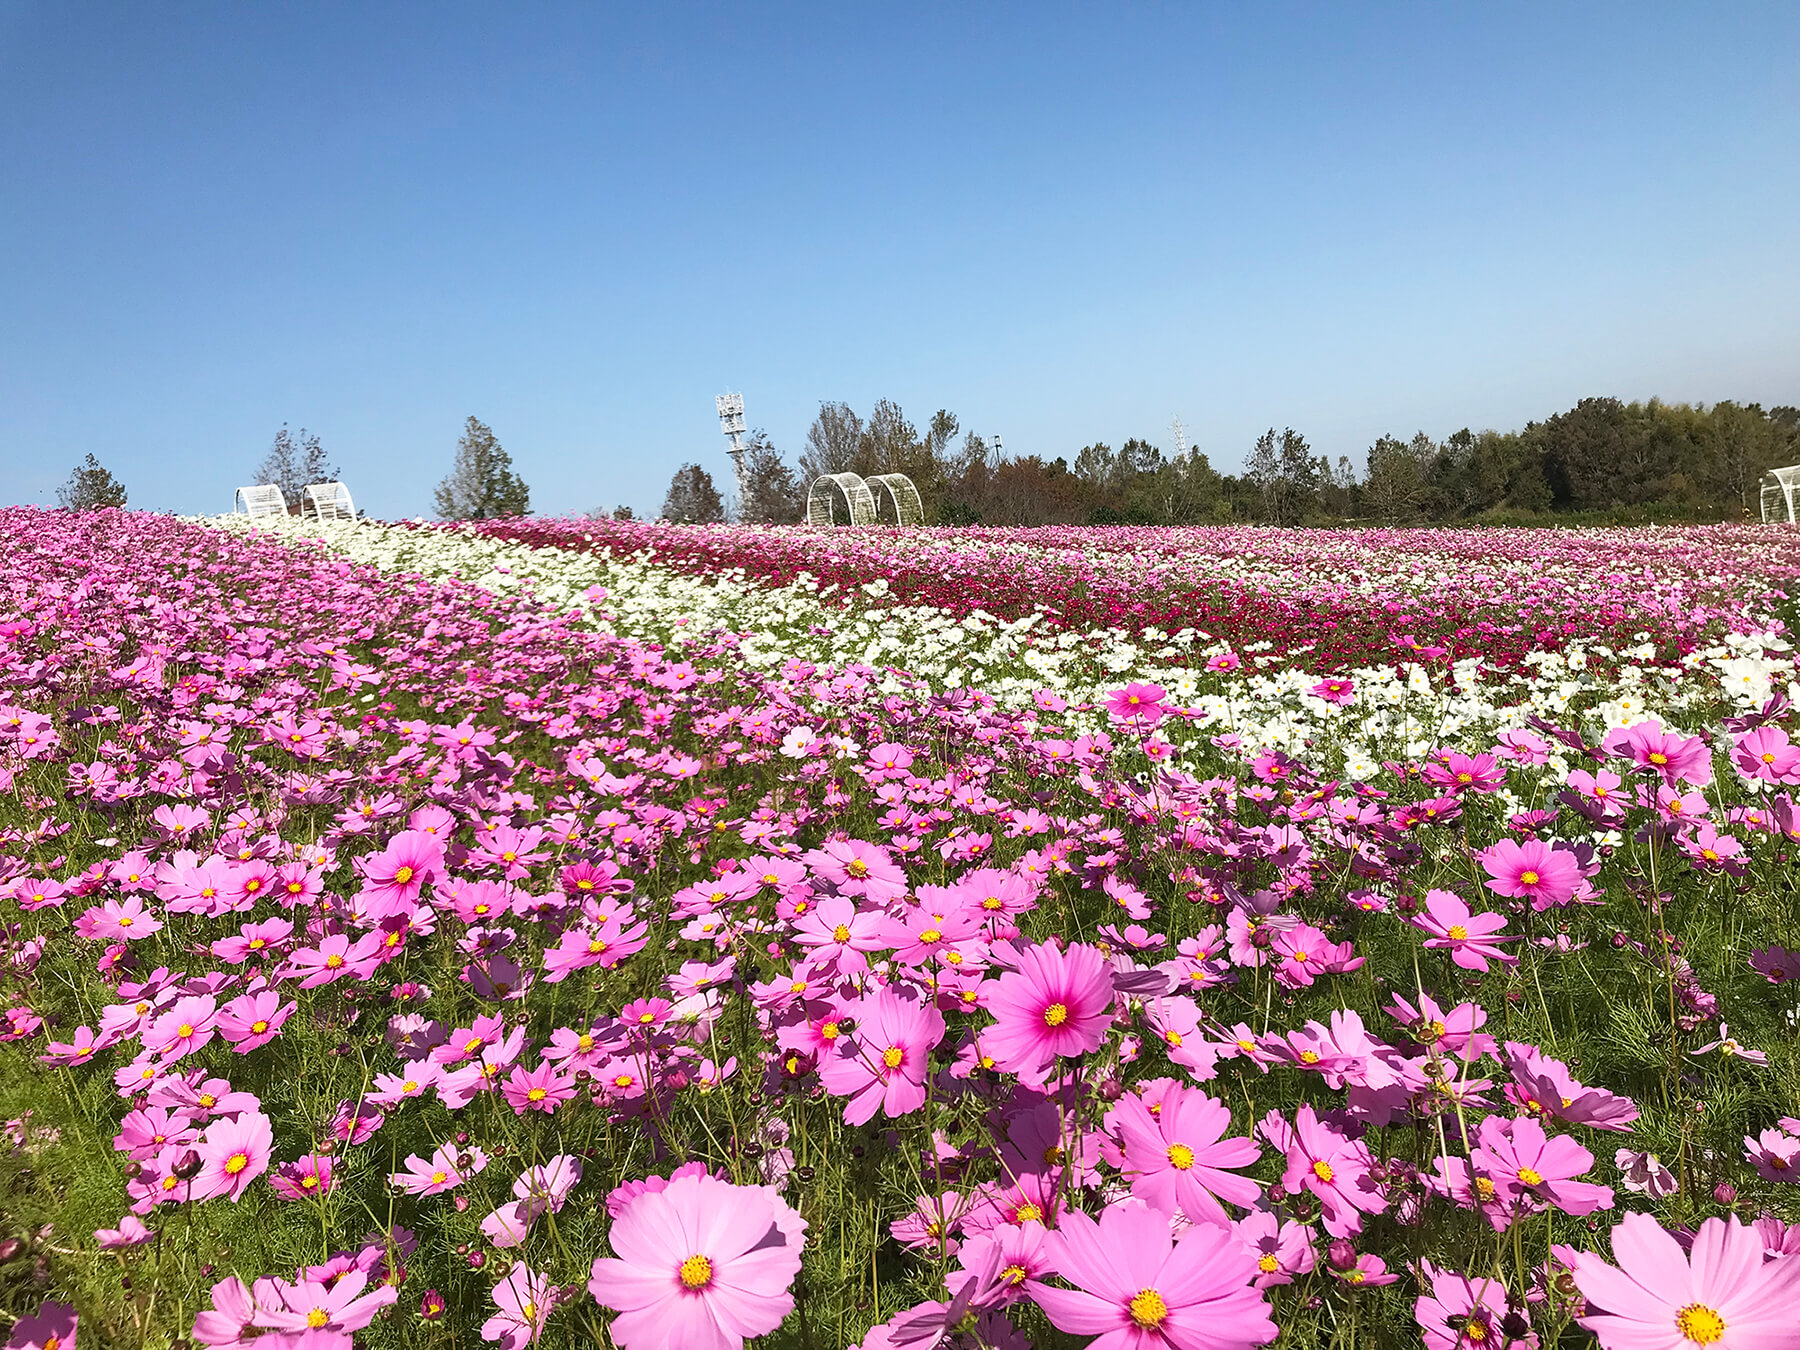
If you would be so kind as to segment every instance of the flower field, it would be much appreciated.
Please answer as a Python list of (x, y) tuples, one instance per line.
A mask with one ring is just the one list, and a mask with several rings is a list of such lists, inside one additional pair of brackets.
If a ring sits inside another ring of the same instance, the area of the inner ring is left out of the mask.
[(818, 532), (531, 520), (468, 526), (290, 525), (0, 509), (0, 906), (7, 987), (0, 1033), (0, 1305), (9, 1348), (92, 1347), (993, 1347), (1785, 1347), (1800, 1343), (1800, 788), (1791, 534), (1757, 528), (1543, 532), (1069, 529)]

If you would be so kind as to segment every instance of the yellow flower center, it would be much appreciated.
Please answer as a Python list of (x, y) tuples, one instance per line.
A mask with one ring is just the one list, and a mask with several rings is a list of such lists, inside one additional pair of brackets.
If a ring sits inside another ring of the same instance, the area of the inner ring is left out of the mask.
[(306, 1321), (308, 1328), (317, 1329), (326, 1327), (331, 1321), (330, 1315), (325, 1309), (315, 1308), (307, 1314)]
[(1695, 1303), (1684, 1306), (1678, 1312), (1676, 1318), (1676, 1329), (1691, 1341), (1703, 1345), (1708, 1345), (1721, 1341), (1727, 1326), (1716, 1310), (1701, 1304)]
[(1448, 936), (1453, 940), (1464, 940), (1468, 938), (1468, 931), (1464, 925), (1458, 924), (1453, 924), (1447, 929)]
[(1133, 1322), (1142, 1329), (1157, 1329), (1168, 1316), (1168, 1308), (1162, 1296), (1153, 1288), (1143, 1288), (1129, 1301), (1128, 1310)]
[(194, 1029), (192, 1025), (188, 1023), (183, 1023), (178, 1028), (178, 1035), (181, 1039), (191, 1037), (194, 1033)]
[(869, 874), (867, 863), (860, 859), (855, 859), (846, 865), (845, 869), (848, 875), (860, 879), (866, 878)]
[(1475, 1190), (1480, 1200), (1485, 1203), (1490, 1202), (1495, 1198), (1497, 1192), (1494, 1182), (1488, 1177), (1477, 1177), (1475, 1181)]
[(1021, 1224), (1028, 1222), (1041, 1222), (1044, 1218), (1042, 1209), (1033, 1202), (1027, 1201), (1017, 1208), (1014, 1216), (1017, 1222)]
[(448, 1178), (448, 1174), (440, 1170), (434, 1172), (431, 1177), (432, 1184), (443, 1184)]
[(1530, 1167), (1520, 1168), (1517, 1174), (1517, 1179), (1527, 1186), (1536, 1186), (1542, 1184), (1544, 1179), (1541, 1173)]
[(308, 1190), (316, 1188), (320, 1182), (316, 1175), (308, 1175), (301, 1180), (301, 1187)]
[(414, 875), (414, 869), (409, 866), (402, 866), (395, 871), (395, 881), (400, 884), (404, 884), (409, 883)]
[(1183, 1042), (1183, 1037), (1178, 1031), (1170, 1030), (1165, 1033), (1164, 1038), (1167, 1044), (1174, 1048), (1178, 1048), (1182, 1046)]
[(1020, 1265), (1014, 1264), (1003, 1268), (1000, 1272), (1000, 1279), (1006, 1283), (1015, 1286), (1021, 1284), (1027, 1276), (1026, 1270)]
[(1279, 1259), (1273, 1254), (1264, 1253), (1258, 1260), (1258, 1269), (1263, 1273), (1275, 1273), (1279, 1268)]
[(842, 924), (838, 924), (833, 930), (832, 934), (833, 940), (840, 943), (847, 942), (850, 937), (850, 931), (847, 925)]
[(1175, 1169), (1185, 1171), (1193, 1167), (1195, 1160), (1195, 1155), (1192, 1149), (1184, 1144), (1177, 1143), (1170, 1146), (1167, 1151), (1167, 1156), (1170, 1163)]
[(607, 943), (601, 939), (595, 938), (590, 941), (589, 948), (590, 954), (599, 954), (605, 951), (607, 947)]
[(334, 969), (340, 968), (345, 964), (343, 958), (339, 955), (334, 953), (326, 957), (325, 965), (327, 968)]
[(1334, 1176), (1334, 1170), (1329, 1163), (1322, 1160), (1315, 1160), (1312, 1166), (1313, 1173), (1322, 1181), (1328, 1183), (1332, 1181)]
[(1536, 885), (1540, 883), (1540, 876), (1535, 870), (1526, 870), (1520, 874), (1519, 880), (1521, 884), (1528, 885)]
[(252, 1024), (251, 1029), (254, 1034), (261, 1034), (268, 1029), (269, 1023), (263, 1020), (260, 1020)]
[(1659, 751), (1653, 751), (1648, 756), (1649, 762), (1656, 765), (1664, 765), (1668, 763), (1667, 756)]
[(1044, 1010), (1043, 1019), (1046, 1026), (1054, 1028), (1062, 1025), (1068, 1020), (1069, 1011), (1064, 1003), (1055, 1003), (1050, 1005)]
[(529, 1090), (527, 1094), (527, 1101), (536, 1102), (544, 1100), (547, 1096), (547, 1089), (540, 1087), (536, 1087)]
[(821, 1035), (823, 1039), (830, 1040), (836, 1039), (840, 1033), (840, 1025), (835, 1021), (829, 1021), (821, 1024)]
[(711, 1282), (713, 1275), (713, 1265), (705, 1255), (694, 1254), (681, 1263), (678, 1269), (679, 1278), (686, 1288), (696, 1290), (701, 1289)]
[(941, 931), (936, 929), (929, 929), (920, 934), (920, 941), (927, 944), (933, 944), (939, 942), (942, 937)]
[(235, 1176), (246, 1168), (249, 1164), (249, 1157), (245, 1152), (239, 1151), (231, 1156), (224, 1164), (224, 1169), (227, 1174)]
[(890, 1069), (896, 1069), (900, 1067), (904, 1059), (904, 1050), (897, 1046), (890, 1046), (883, 1053), (883, 1064)]

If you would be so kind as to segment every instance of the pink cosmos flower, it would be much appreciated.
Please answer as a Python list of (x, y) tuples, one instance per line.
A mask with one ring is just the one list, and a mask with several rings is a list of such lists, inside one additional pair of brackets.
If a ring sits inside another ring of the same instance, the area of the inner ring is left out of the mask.
[(79, 1319), (74, 1306), (45, 1300), (36, 1313), (18, 1318), (6, 1343), (6, 1350), (76, 1350)]
[(876, 904), (898, 899), (907, 891), (905, 876), (886, 849), (861, 840), (833, 840), (808, 853), (805, 860), (815, 873), (835, 885), (840, 894), (865, 897)]
[(1146, 1350), (1166, 1346), (1181, 1350), (1231, 1350), (1273, 1342), (1278, 1331), (1261, 1294), (1248, 1283), (1256, 1272), (1255, 1262), (1226, 1228), (1201, 1223), (1174, 1239), (1166, 1216), (1136, 1201), (1123, 1201), (1105, 1208), (1098, 1222), (1079, 1211), (1068, 1213), (1045, 1241), (1050, 1268), (1076, 1288), (1066, 1290), (1035, 1279), (1027, 1285), (1031, 1295), (1058, 1330), (1094, 1338), (1089, 1350)]
[(1427, 948), (1448, 949), (1454, 963), (1463, 969), (1486, 972), (1492, 959), (1507, 964), (1517, 963), (1518, 958), (1502, 949), (1498, 944), (1518, 940), (1517, 936), (1496, 936), (1506, 923), (1505, 916), (1489, 913), (1473, 914), (1466, 902), (1452, 892), (1434, 889), (1427, 891), (1424, 910), (1412, 920), (1413, 925), (1430, 935), (1424, 944)]
[(76, 919), (74, 929), (79, 936), (92, 940), (111, 941), (136, 941), (151, 937), (162, 929), (164, 923), (147, 910), (141, 896), (134, 894), (122, 900), (109, 899), (87, 911)]
[(1768, 1063), (1767, 1053), (1744, 1045), (1729, 1035), (1729, 1026), (1721, 1021), (1719, 1028), (1719, 1037), (1712, 1042), (1696, 1047), (1690, 1054), (1698, 1056), (1717, 1050), (1726, 1058), (1739, 1058), (1748, 1063), (1766, 1067)]
[(313, 988), (347, 976), (365, 980), (371, 976), (379, 963), (382, 939), (380, 933), (369, 933), (354, 941), (346, 934), (333, 934), (322, 939), (317, 947), (300, 947), (289, 956), (291, 968), (306, 975), (300, 982), (300, 988)]
[(1473, 1350), (1480, 1347), (1535, 1350), (1539, 1343), (1535, 1333), (1514, 1339), (1499, 1327), (1509, 1308), (1505, 1286), (1490, 1276), (1474, 1277), (1438, 1268), (1428, 1260), (1420, 1262), (1420, 1275), (1431, 1291), (1415, 1300), (1414, 1314), (1423, 1336), (1424, 1350)]
[(216, 1000), (209, 996), (179, 998), (171, 1009), (150, 1023), (143, 1033), (143, 1048), (161, 1054), (165, 1062), (171, 1062), (201, 1049), (213, 1039), (217, 1030)]
[(1793, 783), (1800, 780), (1800, 748), (1790, 743), (1787, 733), (1779, 727), (1769, 726), (1754, 729), (1734, 739), (1731, 754), (1732, 763), (1746, 779), (1771, 783)]
[(1200, 1090), (1175, 1086), (1165, 1092), (1154, 1115), (1141, 1099), (1124, 1099), (1114, 1120), (1123, 1145), (1123, 1175), (1131, 1181), (1133, 1194), (1165, 1214), (1183, 1213), (1192, 1222), (1231, 1223), (1220, 1198), (1243, 1207), (1253, 1203), (1262, 1192), (1256, 1181), (1221, 1169), (1249, 1167), (1261, 1155), (1258, 1146), (1248, 1138), (1223, 1138), (1231, 1126), (1231, 1110)]
[(1772, 1181), (1782, 1181), (1800, 1184), (1800, 1140), (1780, 1129), (1765, 1129), (1759, 1136), (1744, 1136), (1746, 1158), (1763, 1178)]
[(1168, 692), (1155, 684), (1133, 683), (1106, 696), (1105, 708), (1115, 721), (1147, 729), (1156, 726), (1164, 717), (1166, 710), (1161, 706)]
[(806, 1222), (770, 1188), (732, 1185), (704, 1173), (673, 1179), (663, 1190), (639, 1194), (619, 1214), (608, 1236), (616, 1257), (595, 1260), (588, 1289), (602, 1306), (618, 1310), (609, 1330), (625, 1350), (684, 1350), (699, 1346), (729, 1350), (779, 1327), (795, 1304), (790, 1288), (799, 1269)]
[(1502, 839), (1477, 856), (1488, 876), (1487, 888), (1504, 897), (1527, 899), (1537, 911), (1568, 903), (1575, 895), (1583, 879), (1580, 867), (1572, 853), (1552, 847), (1537, 839), (1524, 840)]
[(1766, 948), (1753, 949), (1750, 955), (1750, 966), (1772, 984), (1781, 984), (1800, 975), (1800, 954), (1793, 953), (1778, 945), (1772, 945)]
[(256, 1309), (252, 1318), (253, 1325), (289, 1333), (353, 1332), (368, 1326), (382, 1309), (398, 1301), (398, 1290), (385, 1282), (364, 1293), (370, 1279), (367, 1273), (352, 1268), (330, 1284), (310, 1280), (295, 1282), (273, 1279), (258, 1279), (254, 1286)]
[(410, 908), (419, 898), (425, 884), (438, 880), (442, 873), (445, 844), (442, 838), (422, 831), (408, 830), (396, 834), (381, 852), (358, 860), (357, 869), (363, 878), (362, 896), (382, 907), (382, 916)]
[(1681, 781), (1698, 787), (1710, 784), (1714, 777), (1712, 753), (1700, 737), (1683, 737), (1677, 732), (1665, 731), (1659, 721), (1649, 720), (1609, 732), (1601, 742), (1602, 748), (1614, 756), (1629, 759), (1638, 767), (1654, 770), (1669, 786)]
[(1312, 1271), (1316, 1265), (1315, 1234), (1311, 1228), (1294, 1220), (1282, 1221), (1273, 1211), (1256, 1210), (1232, 1224), (1232, 1230), (1239, 1243), (1256, 1262), (1257, 1273), (1252, 1283), (1259, 1289), (1292, 1283), (1295, 1277)]
[(454, 1189), (469, 1177), (477, 1174), (487, 1166), (488, 1158), (485, 1152), (473, 1146), (457, 1146), (452, 1142), (439, 1147), (428, 1161), (413, 1153), (406, 1160), (406, 1171), (390, 1174), (389, 1183), (408, 1194), (424, 1197)]
[(499, 1342), (503, 1350), (517, 1350), (536, 1344), (557, 1301), (559, 1291), (552, 1281), (519, 1262), (491, 1292), (498, 1311), (482, 1325), (481, 1334), (484, 1341)]
[(223, 1196), (238, 1202), (248, 1185), (269, 1168), (273, 1139), (271, 1122), (265, 1114), (248, 1111), (234, 1118), (220, 1117), (208, 1126), (200, 1141), (202, 1168), (192, 1181), (191, 1199), (197, 1201)]
[(1614, 1205), (1614, 1193), (1610, 1187), (1573, 1180), (1593, 1167), (1594, 1155), (1567, 1136), (1548, 1137), (1535, 1119), (1526, 1115), (1507, 1120), (1491, 1115), (1482, 1121), (1469, 1159), (1478, 1173), (1490, 1179), (1506, 1207), (1490, 1206), (1485, 1213), (1496, 1229), (1505, 1228), (1517, 1216), (1541, 1211), (1546, 1204), (1577, 1217)]
[(1512, 1079), (1505, 1096), (1530, 1114), (1588, 1125), (1592, 1128), (1625, 1132), (1639, 1116), (1634, 1102), (1598, 1088), (1586, 1087), (1572, 1078), (1565, 1064), (1543, 1054), (1534, 1046), (1508, 1041), (1501, 1057)]
[(516, 1113), (522, 1114), (529, 1109), (550, 1114), (577, 1094), (573, 1074), (563, 1074), (554, 1063), (546, 1061), (528, 1072), (522, 1065), (516, 1066), (502, 1087), (503, 1094)]
[(858, 1025), (850, 1044), (821, 1060), (818, 1073), (825, 1090), (833, 1095), (851, 1097), (844, 1110), (845, 1121), (854, 1126), (868, 1121), (879, 1110), (890, 1118), (908, 1114), (925, 1103), (930, 1050), (944, 1037), (945, 1021), (936, 1009), (883, 988), (857, 1004)]
[(326, 1195), (333, 1188), (332, 1161), (328, 1155), (310, 1154), (294, 1162), (283, 1164), (272, 1171), (269, 1177), (271, 1187), (282, 1199), (301, 1200)]
[(1761, 1236), (1735, 1218), (1710, 1218), (1700, 1225), (1687, 1251), (1650, 1216), (1627, 1211), (1613, 1232), (1611, 1243), (1617, 1266), (1590, 1252), (1570, 1254), (1571, 1275), (1588, 1303), (1588, 1313), (1577, 1320), (1597, 1337), (1604, 1350), (1686, 1350), (1693, 1346), (1733, 1350), (1775, 1350), (1795, 1344), (1795, 1308), (1800, 1305), (1800, 1261), (1790, 1258), (1765, 1262)]
[(128, 1213), (121, 1218), (117, 1229), (98, 1229), (93, 1233), (97, 1244), (104, 1249), (114, 1249), (140, 1245), (151, 1240), (156, 1235), (136, 1215)]
[(1050, 943), (1039, 943), (1018, 951), (1018, 968), (1002, 974), (988, 1004), (997, 1024), (982, 1034), (982, 1047), (1002, 1071), (1019, 1073), (1027, 1081), (1042, 1081), (1058, 1055), (1075, 1056), (1093, 1052), (1104, 1040), (1111, 1025), (1114, 990), (1111, 964), (1097, 948), (1079, 943), (1062, 950)]
[(274, 1039), (297, 1006), (293, 1000), (284, 1004), (275, 990), (264, 990), (254, 994), (245, 994), (233, 1000), (220, 1010), (217, 1022), (218, 1031), (237, 1053), (247, 1054)]
[(1362, 1213), (1380, 1213), (1389, 1202), (1369, 1173), (1373, 1160), (1366, 1145), (1318, 1118), (1310, 1104), (1298, 1107), (1291, 1128), (1279, 1112), (1271, 1111), (1260, 1125), (1265, 1137), (1288, 1156), (1282, 1183), (1291, 1194), (1306, 1189), (1319, 1198), (1325, 1230), (1334, 1237), (1353, 1236), (1361, 1230)]

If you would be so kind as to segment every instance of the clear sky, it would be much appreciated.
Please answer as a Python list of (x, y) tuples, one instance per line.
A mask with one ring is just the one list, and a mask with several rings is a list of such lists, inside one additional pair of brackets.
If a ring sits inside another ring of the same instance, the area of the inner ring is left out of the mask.
[(1322, 451), (1357, 462), (1377, 434), (1521, 426), (1590, 394), (1800, 404), (1800, 6), (1779, 3), (966, 5), (126, 4), (0, 1), (0, 501), (49, 501), (75, 461), (92, 450), (148, 509), (224, 510), (283, 422), (316, 431), (374, 515), (425, 514), (467, 414), (491, 423), (545, 513), (657, 504), (683, 458), (729, 475), (711, 399), (730, 387), (791, 459), (821, 399), (896, 399), (920, 426), (941, 405), (1012, 451), (1071, 456), (1085, 442), (1143, 436), (1168, 449), (1174, 415), (1220, 469), (1235, 470), (1261, 427), (1295, 425)]

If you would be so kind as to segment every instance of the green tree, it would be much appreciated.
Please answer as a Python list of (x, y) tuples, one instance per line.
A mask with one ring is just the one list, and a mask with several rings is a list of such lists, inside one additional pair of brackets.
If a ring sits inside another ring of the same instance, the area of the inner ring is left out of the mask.
[(127, 504), (127, 490), (107, 469), (100, 465), (92, 453), (88, 453), (82, 463), (76, 466), (67, 482), (58, 491), (59, 506), (67, 510), (86, 511), (111, 507), (122, 508)]
[(256, 470), (252, 481), (256, 484), (273, 484), (280, 488), (291, 512), (300, 511), (305, 486), (338, 480), (341, 470), (328, 463), (318, 436), (302, 428), (297, 436), (290, 435), (285, 423), (276, 434), (267, 455)]
[(740, 522), (755, 524), (786, 524), (799, 520), (802, 501), (801, 489), (794, 474), (764, 431), (758, 427), (749, 437), (743, 450), (742, 499), (737, 504), (737, 518)]
[(673, 476), (661, 510), (663, 518), (678, 523), (719, 523), (725, 520), (723, 499), (708, 472), (696, 464), (683, 462)]
[(450, 520), (479, 520), (530, 514), (529, 488), (513, 470), (511, 458), (501, 446), (491, 429), (472, 415), (467, 419), (451, 473), (436, 488), (435, 503), (439, 517)]

